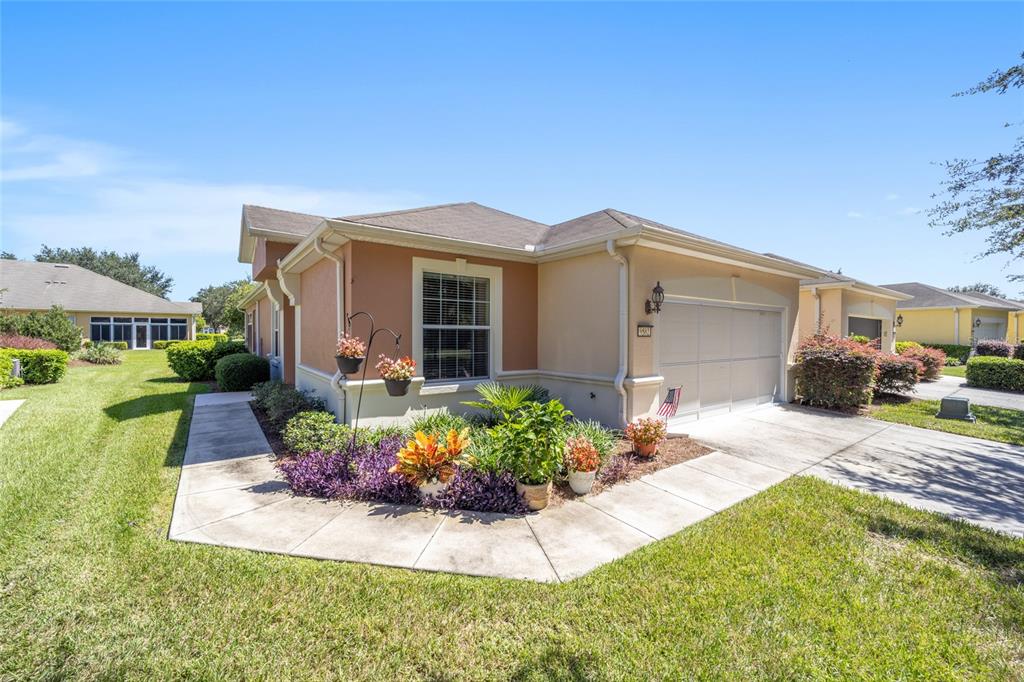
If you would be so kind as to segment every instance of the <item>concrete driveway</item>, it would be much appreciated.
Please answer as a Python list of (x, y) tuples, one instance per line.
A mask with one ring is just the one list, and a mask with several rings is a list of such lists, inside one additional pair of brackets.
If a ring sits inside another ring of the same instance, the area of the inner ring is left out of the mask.
[(923, 382), (918, 384), (915, 392), (906, 394), (915, 398), (935, 400), (954, 395), (960, 397), (966, 397), (974, 404), (991, 406), (1011, 409), (1024, 410), (1024, 394), (1004, 391), (968, 387), (965, 378), (949, 376), (943, 376), (933, 382)]
[(882, 495), (920, 509), (938, 512), (996, 530), (1024, 537), (1024, 448), (873, 420), (786, 405), (768, 407), (694, 422), (673, 428), (721, 451), (793, 474), (810, 474), (834, 483)]

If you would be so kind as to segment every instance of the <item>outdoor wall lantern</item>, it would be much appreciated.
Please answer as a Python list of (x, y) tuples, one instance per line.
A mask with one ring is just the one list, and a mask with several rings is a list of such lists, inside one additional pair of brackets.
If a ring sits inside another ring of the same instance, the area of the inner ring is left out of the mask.
[(655, 313), (660, 313), (662, 305), (664, 301), (664, 290), (659, 280), (652, 291), (652, 297), (645, 302), (645, 310), (648, 315)]
[(904, 319), (902, 315), (898, 315), (896, 319), (896, 325), (897, 327), (901, 327), (903, 323), (903, 319)]
[(974, 326), (975, 328), (979, 328), (981, 326), (982, 322), (980, 318), (981, 317), (975, 319)]

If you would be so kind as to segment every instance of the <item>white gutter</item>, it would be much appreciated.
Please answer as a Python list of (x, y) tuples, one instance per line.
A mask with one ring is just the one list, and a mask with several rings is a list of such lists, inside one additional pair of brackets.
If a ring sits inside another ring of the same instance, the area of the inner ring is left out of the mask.
[(619, 264), (619, 358), (618, 369), (614, 379), (614, 387), (619, 396), (620, 408), (619, 410), (623, 425), (628, 424), (627, 408), (627, 398), (624, 383), (627, 371), (628, 351), (628, 260), (616, 251), (614, 239), (607, 239), (606, 244), (607, 253)]
[[(344, 273), (343, 260), (323, 246), (322, 237), (316, 237), (313, 242), (314, 249), (318, 254), (335, 262), (336, 268), (336, 336), (340, 337), (344, 328), (344, 303), (343, 299), (344, 293), (343, 281)], [(340, 384), (343, 376), (340, 370), (336, 370), (330, 382), (332, 387), (339, 395), (342, 402), (342, 423), (347, 423), (347, 403), (344, 390)]]

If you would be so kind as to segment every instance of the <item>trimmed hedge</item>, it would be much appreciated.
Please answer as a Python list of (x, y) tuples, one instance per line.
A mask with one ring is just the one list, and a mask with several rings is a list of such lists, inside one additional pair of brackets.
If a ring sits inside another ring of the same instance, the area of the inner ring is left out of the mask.
[(810, 337), (801, 342), (795, 354), (796, 363), (797, 393), (801, 402), (814, 406), (833, 408), (851, 408), (870, 403), (872, 395), (872, 386), (876, 372), (875, 350), (852, 340), (822, 334)]
[(975, 356), (968, 361), (966, 368), (966, 376), (968, 385), (974, 387), (1018, 391), (1024, 391), (1024, 360), (991, 356)]
[(896, 353), (902, 355), (904, 351), (910, 348), (919, 348), (923, 345), (914, 341), (897, 341), (895, 344)]
[(125, 351), (129, 349), (127, 341), (108, 341), (101, 344), (102, 345), (106, 345), (118, 350)]
[(66, 373), (69, 356), (65, 351), (57, 349), (28, 350), (24, 349), (0, 349), (0, 355), (6, 356), (5, 364), (13, 358), (21, 360), (21, 379), (28, 384), (46, 384), (58, 382)]
[(6, 334), (0, 333), (0, 348), (4, 348), (30, 350), (56, 349), (57, 345), (51, 341), (45, 339), (15, 334)]
[(923, 347), (931, 348), (943, 351), (949, 357), (957, 358), (961, 364), (966, 363), (971, 354), (972, 348), (968, 345), (946, 344), (937, 344), (923, 343)]
[(170, 347), (174, 345), (182, 342), (182, 340), (157, 340), (152, 343), (152, 348), (158, 350), (165, 350)]
[(1002, 357), (1007, 358), (1012, 356), (1014, 352), (1013, 346), (1007, 342), (996, 340), (980, 340), (976, 342), (975, 352), (977, 356), (985, 356)]
[(200, 332), (195, 334), (195, 340), (229, 341), (228, 335), (223, 333), (208, 333)]
[(1024, 343), (1018, 343), (1014, 348), (1013, 357), (1019, 360), (1024, 360)]
[(217, 361), (215, 367), (215, 378), (221, 390), (226, 391), (241, 391), (250, 390), (254, 384), (269, 380), (270, 367), (268, 359), (249, 353), (238, 353), (226, 356)]
[(913, 358), (897, 355), (879, 355), (876, 362), (877, 366), (877, 374), (875, 382), (875, 392), (896, 394), (908, 392), (914, 389), (918, 382), (918, 378), (923, 370), (921, 363)]
[(169, 367), (181, 378), (188, 381), (200, 381), (213, 379), (216, 364), (218, 360), (229, 355), (248, 352), (244, 343), (240, 342), (202, 340), (200, 341), (181, 341), (166, 348)]

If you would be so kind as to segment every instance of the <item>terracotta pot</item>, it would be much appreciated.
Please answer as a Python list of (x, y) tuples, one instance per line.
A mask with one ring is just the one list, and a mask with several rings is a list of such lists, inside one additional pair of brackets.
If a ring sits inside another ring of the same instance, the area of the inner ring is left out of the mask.
[(634, 449), (637, 455), (644, 457), (652, 457), (657, 453), (658, 443), (648, 444), (642, 444), (634, 442)]
[(338, 368), (341, 373), (346, 375), (350, 374), (354, 374), (358, 372), (362, 363), (365, 359), (365, 357), (354, 357), (336, 356), (336, 361)]
[(420, 493), (421, 499), (423, 499), (431, 495), (436, 495), (444, 491), (450, 483), (446, 482), (435, 481), (435, 482), (420, 484), (418, 487)]
[(548, 504), (552, 487), (552, 481), (541, 484), (534, 485), (524, 484), (517, 481), (516, 486), (516, 491), (524, 498), (529, 509), (535, 511), (545, 508)]
[(411, 383), (411, 379), (399, 380), (385, 378), (384, 381), (386, 389), (389, 395), (395, 397), (403, 396), (407, 394)]
[(568, 476), (568, 482), (571, 489), (578, 495), (585, 495), (591, 492), (596, 476), (596, 469), (595, 471), (585, 472), (569, 471)]

